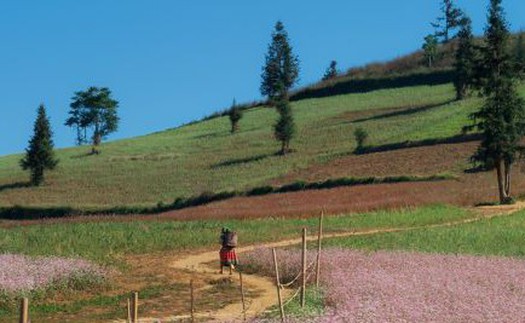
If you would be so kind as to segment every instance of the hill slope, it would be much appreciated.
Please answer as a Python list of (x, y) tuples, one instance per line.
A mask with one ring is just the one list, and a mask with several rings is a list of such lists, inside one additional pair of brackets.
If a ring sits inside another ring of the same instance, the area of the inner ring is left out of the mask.
[(88, 147), (80, 147), (61, 150), (57, 153), (61, 163), (57, 171), (49, 173), (47, 185), (39, 188), (15, 187), (27, 182), (27, 175), (18, 168), (18, 155), (0, 158), (0, 206), (18, 205), (51, 206), (67, 205), (79, 207), (91, 207), (125, 205), (153, 205), (160, 201), (170, 202), (177, 197), (194, 195), (206, 191), (238, 190), (264, 184), (290, 173), (352, 153), (355, 147), (352, 133), (357, 125), (369, 131), (371, 145), (381, 145), (405, 141), (449, 137), (458, 134), (468, 115), (480, 102), (475, 99), (463, 102), (452, 102), (454, 93), (451, 85), (434, 86), (424, 86), (383, 90), (361, 94), (351, 94), (320, 99), (311, 99), (294, 102), (293, 107), (298, 129), (298, 136), (292, 143), (294, 153), (286, 157), (275, 156), (278, 146), (272, 135), (272, 126), (277, 116), (275, 110), (264, 107), (249, 110), (241, 122), (241, 131), (233, 136), (229, 132), (229, 122), (226, 116), (142, 137), (105, 144), (102, 148), (103, 154), (96, 156), (87, 156)]

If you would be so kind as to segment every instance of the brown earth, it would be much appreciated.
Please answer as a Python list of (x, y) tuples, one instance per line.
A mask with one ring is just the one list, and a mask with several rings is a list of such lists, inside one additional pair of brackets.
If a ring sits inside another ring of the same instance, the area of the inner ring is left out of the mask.
[[(305, 170), (300, 170), (274, 181), (273, 184), (282, 184), (301, 179), (309, 181), (319, 181), (331, 178), (346, 177), (388, 176), (401, 175), (433, 175), (445, 172), (456, 175), (457, 179), (433, 182), (413, 182), (342, 187), (332, 189), (314, 190), (250, 197), (238, 197), (205, 205), (167, 212), (155, 215), (101, 216), (77, 217), (65, 219), (56, 219), (33, 221), (4, 221), (0, 223), (2, 227), (61, 222), (156, 220), (162, 221), (216, 219), (237, 219), (258, 218), (271, 216), (278, 217), (289, 216), (300, 217), (317, 216), (322, 209), (331, 214), (365, 212), (380, 209), (392, 209), (440, 203), (446, 203), (461, 206), (473, 206), (477, 204), (498, 202), (497, 185), (494, 172), (464, 173), (465, 168), (469, 167), (468, 159), (476, 149), (478, 142), (437, 145), (359, 155), (346, 156), (323, 165), (317, 165)], [(513, 172), (513, 196), (521, 196), (525, 194), (525, 175), (517, 165)]]
[(445, 144), (404, 149), (359, 155), (351, 155), (337, 159), (326, 164), (316, 165), (303, 170), (296, 171), (274, 181), (273, 184), (282, 185), (298, 180), (302, 180), (310, 182), (343, 177), (379, 177), (409, 175), (418, 175), (423, 176), (434, 175), (447, 172), (452, 173), (462, 172), (466, 167), (470, 167), (468, 161), (478, 146), (479, 142), (470, 142), (455, 144)]

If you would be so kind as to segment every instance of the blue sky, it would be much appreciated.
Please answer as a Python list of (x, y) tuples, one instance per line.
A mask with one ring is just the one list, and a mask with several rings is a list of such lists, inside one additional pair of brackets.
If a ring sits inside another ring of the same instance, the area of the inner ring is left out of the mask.
[[(234, 96), (239, 103), (260, 98), (259, 89), (261, 67), (274, 24), (279, 19), (284, 22), (301, 63), (301, 86), (319, 80), (332, 58), (337, 60), (341, 70), (371, 62), (387, 60), (420, 48), (424, 36), (432, 31), (430, 24), (439, 13), (440, 0), (341, 0), (309, 1), (303, 0), (227, 1), (205, 0), (85, 0), (9, 1), (0, 1), (0, 38), (2, 42), (0, 53), (0, 104), (2, 137), (0, 141), (0, 155), (21, 152), (27, 144), (38, 105), (43, 102), (48, 109), (58, 148), (74, 145), (74, 131), (64, 126), (73, 92), (92, 86), (108, 86), (120, 102), (121, 129), (109, 139), (126, 138), (174, 127), (230, 105)], [(473, 19), (475, 32), (482, 34), (488, 0), (457, 0), (458, 6), (466, 10)], [(512, 30), (525, 29), (525, 0), (503, 0)]]

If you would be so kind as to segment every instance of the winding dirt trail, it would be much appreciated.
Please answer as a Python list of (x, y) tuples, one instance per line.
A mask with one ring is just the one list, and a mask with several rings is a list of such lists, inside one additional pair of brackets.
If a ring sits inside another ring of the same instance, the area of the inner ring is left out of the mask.
[[(474, 210), (478, 215), (472, 218), (444, 223), (429, 225), (400, 228), (379, 229), (363, 231), (356, 231), (337, 233), (324, 234), (323, 238), (331, 238), (370, 235), (376, 234), (408, 231), (429, 228), (447, 227), (476, 222), (481, 220), (504, 216), (508, 215), (525, 208), (525, 202), (519, 202), (513, 205), (476, 207)], [(258, 291), (258, 297), (248, 300), (249, 305), (245, 315), (249, 318), (253, 318), (261, 314), (267, 309), (276, 304), (276, 291), (275, 282), (266, 277), (245, 274), (243, 277), (245, 284)], [(171, 263), (170, 267), (177, 270), (183, 270), (201, 274), (213, 279), (220, 277), (216, 269), (210, 268), (209, 263), (216, 261), (218, 256), (217, 251), (213, 251), (193, 255), (175, 261)], [(212, 313), (196, 313), (194, 317), (210, 321), (241, 321), (243, 316), (242, 311), (242, 304), (236, 303), (227, 306), (219, 310)], [(273, 248), (284, 247), (299, 244), (301, 243), (301, 238), (243, 247), (237, 249), (237, 253), (243, 253), (255, 250), (257, 248)], [(174, 322), (189, 319), (189, 315), (183, 316), (173, 316), (161, 318), (142, 318), (138, 321), (145, 323), (168, 322)], [(311, 242), (317, 240), (316, 236), (311, 236), (306, 239)], [(290, 291), (285, 290), (283, 295), (288, 296)], [(231, 279), (238, 279), (238, 275), (233, 275)]]

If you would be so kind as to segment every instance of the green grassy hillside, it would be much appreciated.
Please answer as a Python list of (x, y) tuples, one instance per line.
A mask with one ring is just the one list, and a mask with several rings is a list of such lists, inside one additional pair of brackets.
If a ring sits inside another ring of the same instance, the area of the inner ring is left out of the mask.
[(272, 127), (277, 117), (275, 110), (263, 106), (248, 110), (240, 123), (241, 131), (231, 136), (228, 118), (222, 117), (146, 136), (103, 144), (101, 155), (89, 156), (89, 147), (78, 147), (57, 151), (60, 162), (58, 169), (48, 175), (46, 185), (38, 188), (23, 187), (29, 176), (18, 167), (19, 154), (0, 158), (0, 206), (65, 206), (92, 208), (128, 205), (139, 206), (151, 206), (161, 201), (168, 203), (179, 197), (186, 197), (205, 192), (215, 192), (227, 190), (241, 190), (268, 183), (291, 172), (351, 154), (355, 147), (353, 132), (358, 126), (367, 130), (370, 136), (368, 143), (373, 146), (408, 141), (449, 137), (459, 134), (462, 126), (468, 122), (467, 116), (482, 103), (476, 98), (461, 102), (453, 101), (454, 93), (452, 85), (441, 85), (389, 89), (359, 94), (350, 94), (317, 99), (310, 99), (294, 102), (292, 106), (299, 133), (291, 145), (295, 152), (285, 157), (275, 155), (279, 147), (272, 134)]

